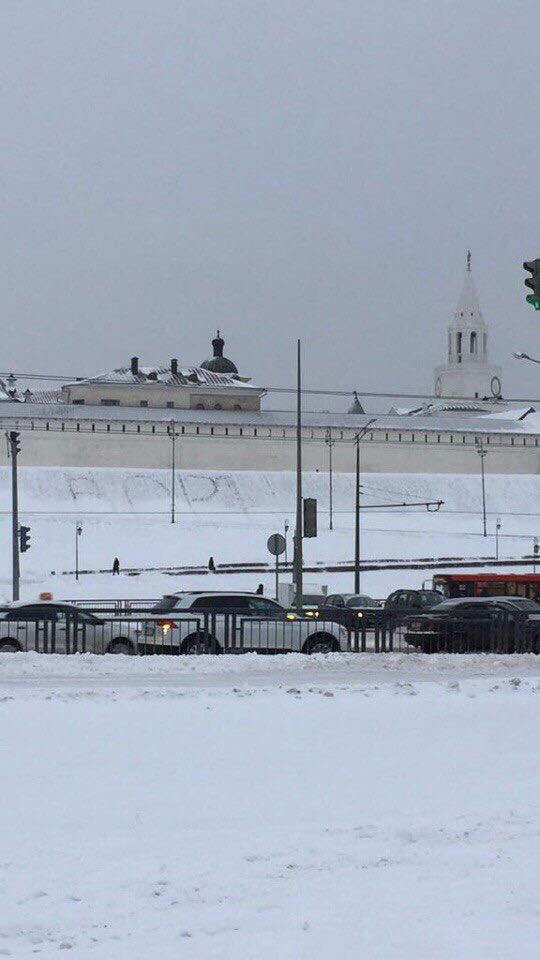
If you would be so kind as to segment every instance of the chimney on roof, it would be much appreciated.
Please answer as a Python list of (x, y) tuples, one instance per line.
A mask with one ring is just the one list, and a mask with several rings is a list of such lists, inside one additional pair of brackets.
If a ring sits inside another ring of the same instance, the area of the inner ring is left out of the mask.
[(172, 358), (170, 363), (171, 367), (171, 372), (174, 376), (178, 374), (178, 361), (176, 358)]
[(138, 357), (132, 357), (131, 360), (131, 373), (135, 375), (137, 375), (139, 371), (138, 368)]

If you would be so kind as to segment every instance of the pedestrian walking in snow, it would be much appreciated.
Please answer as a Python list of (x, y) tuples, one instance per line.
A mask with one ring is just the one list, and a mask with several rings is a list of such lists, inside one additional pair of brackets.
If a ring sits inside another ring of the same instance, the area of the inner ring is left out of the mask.
[(210, 572), (215, 572), (216, 568), (215, 563), (213, 556), (210, 556), (208, 564), (208, 568)]
[(258, 595), (263, 595), (264, 589), (264, 585), (261, 583), (260, 582), (255, 593)]
[(120, 563), (119, 558), (115, 557), (113, 561), (112, 572), (113, 575), (119, 575), (120, 569)]

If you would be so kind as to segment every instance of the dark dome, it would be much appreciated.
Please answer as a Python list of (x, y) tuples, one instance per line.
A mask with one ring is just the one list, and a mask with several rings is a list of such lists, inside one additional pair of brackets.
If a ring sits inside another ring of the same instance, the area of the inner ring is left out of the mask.
[(213, 357), (201, 363), (201, 367), (212, 372), (238, 375), (238, 370), (233, 361), (223, 356), (224, 341), (218, 329), (217, 336), (212, 340), (213, 352)]

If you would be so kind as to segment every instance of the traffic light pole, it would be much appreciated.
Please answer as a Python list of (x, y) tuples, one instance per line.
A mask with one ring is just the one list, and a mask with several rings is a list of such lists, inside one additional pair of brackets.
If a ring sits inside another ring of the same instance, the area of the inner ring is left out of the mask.
[(296, 595), (296, 607), (298, 614), (302, 614), (303, 596), (303, 511), (302, 488), (302, 437), (301, 432), (302, 428), (301, 403), (301, 343), (298, 339), (297, 344), (297, 420), (296, 443), (296, 527), (294, 535), (294, 576)]
[(355, 491), (355, 551), (354, 574), (354, 591), (357, 595), (360, 590), (360, 441), (366, 434), (369, 428), (376, 422), (376, 418), (372, 418), (356, 435), (355, 439), (356, 449)]
[(12, 466), (12, 597), (13, 601), (18, 601), (20, 597), (20, 567), (19, 554), (18, 485), (17, 460), (18, 456), (18, 433), (11, 431), (9, 435), (10, 451)]

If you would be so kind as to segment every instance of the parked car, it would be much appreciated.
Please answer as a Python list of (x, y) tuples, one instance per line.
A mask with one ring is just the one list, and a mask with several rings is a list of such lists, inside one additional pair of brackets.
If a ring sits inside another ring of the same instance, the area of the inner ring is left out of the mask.
[(388, 618), (393, 625), (398, 625), (406, 623), (410, 614), (421, 612), (434, 607), (444, 601), (444, 596), (441, 592), (434, 590), (401, 589), (395, 591), (388, 596), (384, 603), (384, 608), (388, 613)]
[(68, 603), (41, 601), (32, 603), (24, 602), (15, 602), (4, 607), (0, 612), (0, 652), (32, 651), (65, 653), (85, 649), (89, 651), (119, 653), (130, 652), (131, 646), (124, 624), (120, 621), (97, 616)]
[(405, 635), (405, 641), (427, 653), (440, 652), (469, 652), (494, 650), (511, 653), (517, 649), (540, 653), (540, 605), (530, 599), (518, 597), (497, 597), (484, 598), (458, 598), (446, 600), (427, 612), (410, 618)]
[(292, 651), (310, 653), (347, 650), (349, 633), (344, 627), (334, 622), (316, 621), (298, 618), (295, 612), (286, 609), (276, 602), (256, 594), (236, 592), (222, 593), (208, 592), (167, 594), (154, 607), (141, 624), (133, 626), (131, 640), (138, 649), (151, 649), (156, 639), (156, 624), (166, 635), (167, 652), (160, 642), (160, 647), (164, 652), (197, 653), (222, 652), (226, 649), (268, 652), (287, 652)]
[[(319, 607), (324, 600), (326, 595), (322, 593), (304, 593), (302, 601), (302, 610), (304, 616), (315, 618), (319, 616)], [(296, 610), (297, 599), (295, 594), (292, 603), (292, 609)]]
[(319, 617), (330, 619), (343, 624), (351, 629), (363, 624), (372, 627), (377, 616), (377, 611), (381, 611), (382, 606), (381, 602), (366, 595), (344, 593), (346, 594), (329, 594), (319, 606)]

